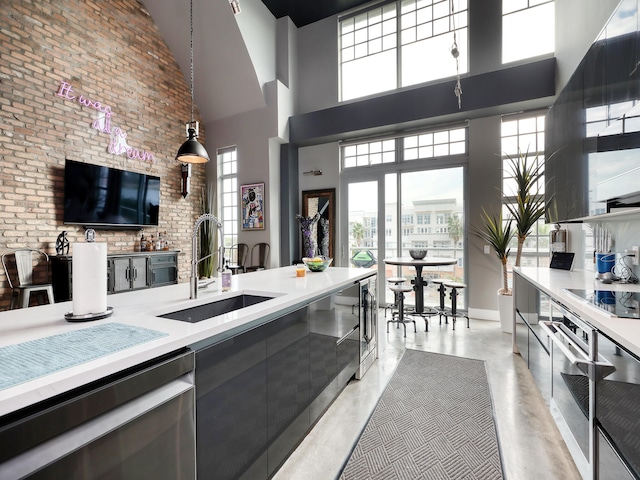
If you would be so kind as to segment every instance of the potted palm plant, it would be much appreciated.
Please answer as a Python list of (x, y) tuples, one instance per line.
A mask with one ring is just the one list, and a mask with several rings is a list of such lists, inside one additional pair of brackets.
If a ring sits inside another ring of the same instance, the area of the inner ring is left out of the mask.
[(497, 291), (498, 301), (498, 308), (500, 316), (501, 326), (503, 332), (511, 333), (513, 329), (513, 301), (512, 292), (508, 285), (508, 277), (507, 264), (511, 249), (510, 245), (515, 233), (513, 226), (513, 219), (503, 220), (502, 213), (489, 215), (483, 207), (481, 218), (482, 220), (482, 228), (475, 229), (475, 233), (492, 247), (501, 264), (502, 270), (502, 287)]
[(507, 203), (506, 206), (513, 220), (517, 239), (517, 248), (515, 266), (520, 267), (523, 247), (526, 239), (538, 221), (545, 213), (545, 203), (544, 196), (538, 193), (538, 183), (544, 179), (544, 164), (540, 162), (537, 155), (531, 159), (527, 152), (523, 154), (518, 150), (518, 155), (514, 157), (507, 155), (509, 169), (515, 183), (515, 203)]

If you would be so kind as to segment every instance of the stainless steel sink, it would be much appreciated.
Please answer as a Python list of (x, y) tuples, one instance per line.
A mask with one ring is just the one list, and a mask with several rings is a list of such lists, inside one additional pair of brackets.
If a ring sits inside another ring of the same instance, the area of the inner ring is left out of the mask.
[(267, 296), (250, 294), (242, 294), (232, 297), (189, 308), (176, 311), (161, 315), (159, 317), (177, 320), (191, 323), (195, 323), (221, 315), (248, 307), (275, 298), (271, 296)]

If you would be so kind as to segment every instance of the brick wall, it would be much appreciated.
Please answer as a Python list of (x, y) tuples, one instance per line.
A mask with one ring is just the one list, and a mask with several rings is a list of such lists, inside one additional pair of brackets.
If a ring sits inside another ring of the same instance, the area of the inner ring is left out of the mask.
[[(192, 173), (192, 193), (184, 200), (180, 193), (180, 164), (174, 160), (175, 152), (184, 140), (184, 123), (190, 118), (190, 97), (189, 86), (148, 13), (137, 0), (0, 0), (0, 205), (0, 247), (2, 251), (23, 247), (38, 248), (54, 255), (56, 238), (61, 231), (67, 230), (70, 242), (80, 241), (84, 234), (84, 228), (63, 224), (63, 175), (65, 158), (161, 176), (160, 231), (168, 231), (172, 248), (181, 250), (179, 272), (181, 281), (188, 281), (192, 226), (199, 213), (199, 196), (204, 183), (204, 166), (194, 166)], [(113, 136), (92, 127), (107, 104), (111, 110), (111, 133), (118, 127), (127, 134), (126, 141), (131, 148), (154, 153), (155, 164), (109, 153), (108, 146)], [(107, 241), (109, 253), (135, 250), (141, 231), (98, 231), (98, 241)], [(0, 308), (6, 308), (11, 297), (3, 271), (0, 278)], [(64, 81), (73, 87), (74, 100), (56, 95)], [(78, 103), (78, 95), (102, 105), (89, 106)], [(155, 228), (145, 231), (146, 236), (157, 233)], [(204, 142), (204, 131), (199, 138)]]

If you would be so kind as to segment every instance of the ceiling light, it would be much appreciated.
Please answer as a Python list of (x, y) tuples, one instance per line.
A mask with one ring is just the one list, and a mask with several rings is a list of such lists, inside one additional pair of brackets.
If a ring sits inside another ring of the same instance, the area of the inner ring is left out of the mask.
[(190, 82), (191, 104), (191, 121), (186, 125), (187, 133), (187, 141), (180, 147), (176, 156), (176, 160), (183, 163), (205, 163), (209, 161), (209, 156), (203, 145), (197, 141), (199, 127), (198, 122), (194, 121), (194, 83), (193, 50), (193, 0), (190, 3)]

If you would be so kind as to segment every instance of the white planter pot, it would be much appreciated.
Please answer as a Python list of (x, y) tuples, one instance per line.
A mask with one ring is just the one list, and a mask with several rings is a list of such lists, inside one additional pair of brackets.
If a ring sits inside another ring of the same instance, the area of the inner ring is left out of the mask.
[(513, 333), (514, 316), (513, 299), (513, 295), (503, 295), (499, 293), (497, 294), (498, 300), (498, 309), (500, 318), (501, 326), (501, 330), (506, 333)]

